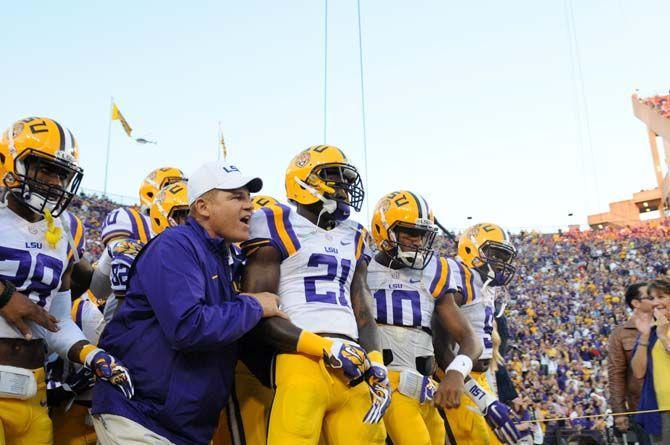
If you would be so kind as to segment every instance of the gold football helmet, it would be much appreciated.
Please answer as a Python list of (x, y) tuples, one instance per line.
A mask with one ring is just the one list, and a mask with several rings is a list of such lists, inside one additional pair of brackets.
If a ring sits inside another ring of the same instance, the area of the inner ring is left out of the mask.
[[(79, 165), (79, 154), (76, 140), (71, 131), (52, 119), (40, 117), (30, 117), (16, 122), (4, 132), (0, 141), (0, 171), (4, 184), (14, 196), (32, 210), (41, 214), (47, 211), (57, 218), (67, 207), (76, 193), (83, 177), (83, 170)], [(45, 171), (58, 177), (58, 184), (39, 179)]]
[(432, 247), (438, 229), (434, 222), (434, 217), (432, 212), (424, 198), (410, 191), (402, 190), (390, 193), (379, 200), (375, 207), (371, 224), (372, 236), (378, 248), (394, 260), (414, 269), (424, 269), (434, 254)]
[(325, 145), (317, 145), (304, 150), (292, 159), (286, 171), (285, 182), (287, 197), (289, 201), (305, 205), (310, 205), (321, 201), (326, 212), (331, 214), (338, 220), (346, 219), (350, 212), (349, 208), (353, 207), (356, 211), (360, 211), (365, 194), (360, 176), (357, 170), (348, 160), (342, 151), (337, 147)]
[(266, 195), (256, 195), (252, 198), (253, 210), (256, 211), (261, 208), (266, 207), (270, 207), (279, 204), (277, 200), (270, 196)]
[(148, 213), (152, 203), (158, 193), (162, 188), (176, 182), (186, 180), (184, 173), (180, 169), (173, 167), (163, 167), (154, 170), (144, 179), (140, 187), (139, 192), (141, 207), (144, 214)]
[(512, 278), (516, 270), (513, 264), (516, 254), (516, 249), (511, 243), (507, 234), (500, 226), (490, 223), (481, 223), (468, 228), (460, 237), (458, 243), (458, 256), (465, 265), (480, 272), (489, 282), (491, 286), (502, 286), (508, 284)]
[(183, 181), (179, 181), (163, 188), (157, 193), (156, 197), (151, 205), (149, 213), (153, 233), (157, 235), (169, 227), (175, 226), (184, 223), (189, 211), (187, 192), (187, 184)]

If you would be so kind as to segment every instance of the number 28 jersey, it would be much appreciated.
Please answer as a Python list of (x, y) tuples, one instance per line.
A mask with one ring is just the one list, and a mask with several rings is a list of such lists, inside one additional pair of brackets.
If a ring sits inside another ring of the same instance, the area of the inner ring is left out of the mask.
[[(54, 222), (62, 232), (61, 238), (54, 247), (48, 244), (45, 238), (47, 223), (44, 219), (33, 223), (22, 218), (6, 207), (0, 207), (0, 279), (12, 282), (20, 292), (28, 296), (30, 300), (49, 311), (52, 297), (60, 288), (63, 274), (75, 259), (65, 230), (69, 232), (76, 246), (78, 255), (83, 257), (85, 241), (83, 225), (80, 220), (69, 212), (64, 212), (60, 218), (56, 218)], [(3, 317), (0, 317), (0, 338), (23, 338), (19, 331), (8, 324)], [(33, 329), (34, 338), (39, 338), (38, 333)]]
[(250, 257), (257, 248), (269, 245), (277, 249), (281, 254), (280, 277), (278, 293), (281, 309), (287, 313), (292, 323), (303, 329), (318, 333), (336, 333), (358, 340), (358, 330), (351, 303), (350, 289), (357, 262), (368, 258), (364, 256), (365, 230), (359, 223), (344, 220), (331, 230), (324, 230), (300, 215), (293, 208), (280, 204), (261, 208), (252, 215), (250, 226), (250, 240), (242, 244), (243, 252)]

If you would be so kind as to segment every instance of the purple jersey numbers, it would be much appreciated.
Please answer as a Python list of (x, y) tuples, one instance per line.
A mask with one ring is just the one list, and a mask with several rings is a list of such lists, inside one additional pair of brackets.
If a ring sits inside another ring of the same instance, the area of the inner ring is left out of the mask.
[[(378, 289), (373, 295), (376, 301), (377, 309), (377, 316), (376, 318), (379, 323), (390, 324), (400, 326), (406, 326), (417, 327), (421, 326), (421, 314), (420, 295), (418, 291), (397, 289), (391, 291), (392, 318), (390, 318), (387, 306), (386, 289)], [(404, 321), (403, 312), (403, 307), (411, 307), (411, 321)]]
[[(315, 253), (310, 256), (307, 267), (318, 268), (322, 266), (326, 266), (326, 274), (307, 277), (304, 278), (305, 293), (307, 302), (317, 302), (333, 304), (339, 304), (345, 306), (349, 306), (346, 296), (345, 285), (347, 281), (351, 267), (351, 261), (347, 259), (341, 259), (338, 266), (338, 258), (332, 255)], [(339, 284), (339, 288), (337, 293), (332, 290), (321, 293), (317, 292), (317, 282), (334, 282), (336, 279)]]
[(125, 291), (127, 284), (128, 277), (130, 269), (126, 264), (120, 263), (113, 263), (111, 267), (111, 281), (112, 287), (114, 291)]
[[(46, 303), (46, 299), (59, 284), (63, 268), (63, 264), (61, 260), (38, 252), (33, 261), (30, 251), (23, 250), (0, 246), (0, 271), (7, 272), (12, 271), (12, 274), (0, 273), (0, 279), (11, 281), (21, 292), (27, 295), (32, 294), (38, 298), (37, 304), (43, 307)], [(31, 267), (34, 260), (35, 266), (32, 274), (29, 278)], [(16, 264), (14, 267), (12, 263)]]

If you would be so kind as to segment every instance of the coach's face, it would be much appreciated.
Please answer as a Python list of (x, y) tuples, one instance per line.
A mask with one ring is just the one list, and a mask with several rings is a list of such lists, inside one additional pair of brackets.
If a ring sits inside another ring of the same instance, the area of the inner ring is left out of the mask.
[(207, 217), (211, 231), (216, 235), (224, 238), (227, 242), (232, 243), (244, 241), (249, 238), (249, 222), (253, 209), (252, 203), (248, 189), (243, 187), (238, 189), (230, 190), (212, 190), (207, 199)]

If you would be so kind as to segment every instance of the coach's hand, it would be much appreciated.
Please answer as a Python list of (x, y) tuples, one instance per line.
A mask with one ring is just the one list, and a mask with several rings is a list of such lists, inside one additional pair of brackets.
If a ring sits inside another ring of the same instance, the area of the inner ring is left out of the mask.
[(464, 389), (464, 377), (460, 372), (453, 370), (449, 370), (442, 381), (441, 381), (434, 398), (434, 404), (446, 409), (457, 408), (460, 404)]
[(0, 309), (0, 315), (11, 325), (15, 327), (19, 330), (26, 340), (32, 340), (32, 333), (30, 328), (26, 323), (31, 321), (39, 325), (52, 332), (58, 332), (57, 319), (50, 314), (42, 307), (34, 303), (25, 295), (15, 290), (6, 305)]
[(242, 294), (250, 297), (256, 299), (261, 306), (263, 310), (263, 318), (266, 318), (276, 316), (287, 319), (290, 319), (283, 311), (279, 309), (279, 297), (273, 293), (267, 292), (259, 292), (257, 293), (246, 293)]

